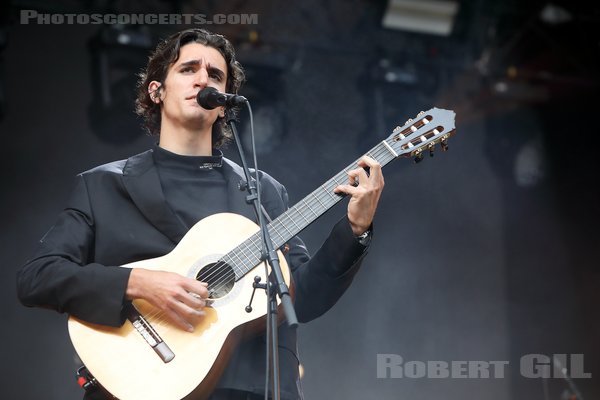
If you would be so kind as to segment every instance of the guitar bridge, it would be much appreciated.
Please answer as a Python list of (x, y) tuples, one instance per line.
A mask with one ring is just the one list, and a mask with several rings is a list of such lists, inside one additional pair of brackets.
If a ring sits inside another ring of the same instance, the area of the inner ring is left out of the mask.
[(156, 331), (144, 317), (139, 312), (132, 303), (126, 305), (127, 318), (138, 332), (153, 349), (165, 364), (169, 362), (175, 357), (175, 355), (166, 343), (162, 339)]

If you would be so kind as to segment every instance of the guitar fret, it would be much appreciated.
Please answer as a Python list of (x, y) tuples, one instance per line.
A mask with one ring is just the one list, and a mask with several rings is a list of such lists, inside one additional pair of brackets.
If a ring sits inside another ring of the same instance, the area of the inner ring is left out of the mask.
[(324, 210), (325, 209), (326, 209), (325, 205), (319, 200), (318, 195), (316, 195), (315, 198), (320, 204)]
[(318, 215), (314, 210), (314, 209), (309, 206), (311, 205), (307, 203), (305, 199), (302, 200), (308, 209), (316, 216), (318, 216)]
[(330, 190), (328, 189), (326, 184), (324, 184), (320, 186), (320, 189), (321, 193), (325, 195), (326, 199), (329, 199), (326, 201), (331, 201), (331, 198), (334, 198), (335, 200), (335, 196), (333, 192), (333, 189)]
[[(281, 227), (287, 231), (287, 233), (288, 233), (293, 236), (294, 235), (283, 222), (279, 221), (278, 222), (280, 227)], [(292, 219), (292, 223), (297, 226), (296, 224)], [(282, 237), (283, 239), (283, 236)]]
[(310, 223), (309, 219), (306, 218), (303, 213), (302, 214), (297, 206), (296, 206), (292, 208), (294, 209), (292, 210), (296, 211), (296, 213), (300, 215), (307, 223)]
[(324, 192), (330, 196), (333, 200), (337, 200), (337, 198), (334, 192), (333, 193), (333, 189), (330, 191), (325, 189)]
[(239, 261), (239, 264), (244, 265), (244, 264), (248, 257), (248, 252), (252, 253), (252, 249), (253, 248), (248, 245), (248, 240), (242, 242), (240, 247), (237, 249), (236, 254), (237, 261)]
[[(288, 220), (293, 224), (295, 225), (298, 230), (296, 233), (298, 232), (302, 229), (291, 216), (287, 216)], [(285, 228), (290, 234), (292, 234), (287, 228), (283, 221), (279, 221), (279, 224)]]
[[(281, 241), (284, 237), (282, 233), (280, 233), (278, 229), (273, 225), (272, 228), (274, 229), (269, 229), (268, 231), (271, 237), (278, 236)], [(284, 225), (280, 223), (279, 225), (285, 229), (288, 233), (290, 235), (292, 235), (292, 232)]]
[(240, 251), (236, 249), (234, 249), (234, 250), (224, 257), (223, 256), (223, 261), (233, 269), (236, 276), (237, 277), (238, 275), (242, 276), (243, 270), (240, 265), (243, 265), (243, 261), (240, 257)]
[[(250, 263), (252, 263), (252, 259), (250, 257), (250, 253), (256, 257), (256, 251), (257, 246), (255, 240), (257, 235), (253, 235), (248, 239), (240, 244), (236, 249), (240, 253), (244, 254), (245, 259), (239, 258), (241, 262), (240, 270), (245, 273), (248, 268)], [(245, 252), (241, 250), (242, 246), (248, 251)], [(249, 246), (249, 243), (251, 243), (255, 246)], [(258, 253), (260, 255), (260, 249)]]
[[(295, 232), (291, 231), (286, 225), (283, 221), (274, 221), (273, 225), (275, 228), (275, 223), (279, 224), (277, 229), (276, 227), (275, 230), (278, 234), (280, 238), (280, 242), (283, 244), (286, 241), (284, 236), (279, 231), (279, 227), (284, 229), (288, 233), (289, 237), (293, 237), (299, 230)], [(299, 228), (297, 224), (296, 224), (294, 220), (288, 217), (287, 219), (297, 227), (295, 228)]]

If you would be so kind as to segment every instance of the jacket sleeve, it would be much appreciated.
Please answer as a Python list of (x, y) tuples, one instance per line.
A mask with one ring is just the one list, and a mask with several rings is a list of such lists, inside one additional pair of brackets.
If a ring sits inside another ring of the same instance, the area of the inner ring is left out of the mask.
[[(294, 259), (303, 260), (303, 255), (299, 254), (303, 252), (303, 246), (290, 245), (290, 254), (296, 295), (295, 308), (300, 322), (307, 322), (322, 315), (335, 305), (350, 285), (359, 269), (363, 259), (367, 252), (368, 246), (364, 246), (357, 241), (350, 227), (349, 222), (345, 216), (334, 226), (329, 236), (313, 257), (299, 265)], [(294, 241), (300, 240), (295, 237)]]
[[(359, 269), (363, 259), (367, 253), (369, 246), (361, 245), (352, 231), (347, 216), (343, 216), (334, 226), (328, 237), (315, 254), (311, 258), (305, 245), (299, 237), (292, 238), (289, 242), (289, 251), (286, 256), (293, 276), (295, 295), (295, 308), (299, 322), (308, 322), (322, 315), (335, 305), (350, 285)], [(289, 200), (286, 189), (280, 184), (279, 193), (284, 207), (274, 213), (278, 215), (287, 209)]]
[(26, 262), (17, 275), (17, 291), (19, 299), (25, 306), (50, 308), (62, 313), (65, 312), (88, 322), (114, 326), (120, 326), (124, 321), (122, 310), (130, 269), (116, 266), (106, 266), (92, 262), (94, 255), (94, 218), (89, 199), (89, 195), (84, 176), (79, 174), (75, 188), (66, 208), (59, 215), (57, 221), (39, 242), (33, 258)]

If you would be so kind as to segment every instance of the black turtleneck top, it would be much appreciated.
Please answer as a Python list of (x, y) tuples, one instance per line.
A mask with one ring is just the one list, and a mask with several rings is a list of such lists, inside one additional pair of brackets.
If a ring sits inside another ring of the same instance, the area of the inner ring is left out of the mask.
[(213, 214), (228, 211), (227, 186), (222, 170), (222, 162), (223, 156), (221, 152), (215, 149), (212, 156), (187, 156), (175, 154), (156, 145), (153, 150), (154, 161), (157, 167), (161, 185), (168, 205), (175, 214), (188, 229), (201, 219)]

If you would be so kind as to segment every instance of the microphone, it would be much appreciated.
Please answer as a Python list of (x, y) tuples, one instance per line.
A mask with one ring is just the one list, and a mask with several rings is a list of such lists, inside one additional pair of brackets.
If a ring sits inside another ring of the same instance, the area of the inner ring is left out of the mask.
[(247, 102), (247, 99), (243, 96), (232, 94), (218, 92), (214, 87), (206, 87), (200, 91), (197, 95), (196, 99), (199, 105), (205, 109), (210, 110), (222, 106), (237, 106)]

